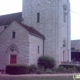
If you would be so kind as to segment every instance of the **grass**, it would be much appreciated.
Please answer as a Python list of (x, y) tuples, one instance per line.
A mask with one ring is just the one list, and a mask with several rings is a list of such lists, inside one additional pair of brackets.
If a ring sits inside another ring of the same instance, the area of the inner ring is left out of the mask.
[(64, 76), (52, 77), (53, 76), (49, 77), (8, 77), (4, 76), (6, 77), (0, 77), (0, 80), (73, 80), (72, 76)]

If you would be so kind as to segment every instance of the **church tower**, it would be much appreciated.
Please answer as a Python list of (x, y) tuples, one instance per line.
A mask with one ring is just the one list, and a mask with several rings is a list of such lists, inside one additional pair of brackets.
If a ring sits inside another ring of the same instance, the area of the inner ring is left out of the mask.
[(69, 0), (23, 0), (23, 9), (22, 16), (24, 25), (25, 24), (36, 29), (37, 30), (45, 36), (44, 45), (44, 55), (52, 56), (56, 61), (56, 65), (58, 66), (58, 65), (62, 63), (60, 62), (65, 62), (69, 61), (69, 62), (71, 61), (71, 57), (70, 42), (70, 5)]

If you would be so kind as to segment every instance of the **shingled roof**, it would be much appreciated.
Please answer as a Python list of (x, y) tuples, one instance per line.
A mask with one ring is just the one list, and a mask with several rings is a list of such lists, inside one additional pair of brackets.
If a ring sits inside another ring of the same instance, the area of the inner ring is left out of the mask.
[(80, 45), (80, 40), (71, 40), (71, 47), (76, 47), (79, 43)]
[(74, 52), (80, 52), (80, 40), (71, 40), (71, 51)]
[(0, 26), (3, 25), (8, 25), (14, 21), (16, 21), (21, 22), (22, 20), (22, 12), (18, 12), (18, 13), (9, 14), (0, 16)]
[(45, 36), (32, 27), (30, 27), (22, 23), (17, 22), (19, 23), (19, 24), (27, 30), (34, 35), (42, 38), (45, 39)]
[(6, 15), (0, 16), (0, 26), (3, 25), (8, 25), (12, 23), (14, 21), (18, 22), (19, 24), (31, 33), (35, 35), (44, 39), (45, 39), (44, 35), (43, 35), (35, 29), (26, 25), (22, 23), (21, 24), (22, 18), (22, 12), (18, 12), (20, 13), (15, 13)]

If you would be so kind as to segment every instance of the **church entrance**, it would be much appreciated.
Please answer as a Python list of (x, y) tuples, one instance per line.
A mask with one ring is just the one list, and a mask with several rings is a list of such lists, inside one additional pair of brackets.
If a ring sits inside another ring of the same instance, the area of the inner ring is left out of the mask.
[(17, 55), (13, 54), (11, 54), (10, 57), (10, 64), (16, 64), (17, 60)]
[(13, 44), (9, 46), (6, 52), (8, 53), (8, 64), (16, 64), (18, 61), (18, 57), (19, 53), (18, 55), (19, 52), (18, 47), (15, 45)]

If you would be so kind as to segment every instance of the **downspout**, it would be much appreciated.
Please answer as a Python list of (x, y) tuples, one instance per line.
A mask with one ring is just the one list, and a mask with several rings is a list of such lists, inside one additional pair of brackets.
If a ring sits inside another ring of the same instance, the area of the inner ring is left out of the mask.
[(44, 55), (44, 38), (43, 40), (43, 57)]

